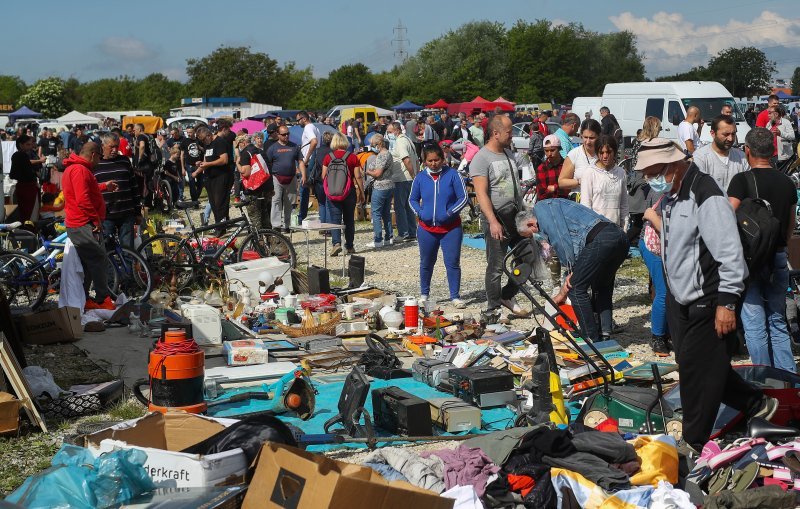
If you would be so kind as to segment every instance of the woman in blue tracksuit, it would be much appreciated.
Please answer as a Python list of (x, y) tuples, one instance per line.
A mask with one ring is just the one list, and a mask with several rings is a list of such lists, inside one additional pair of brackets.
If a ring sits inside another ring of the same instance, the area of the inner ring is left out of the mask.
[(424, 166), (423, 171), (419, 172), (413, 181), (409, 201), (411, 207), (418, 218), (417, 238), (420, 251), (420, 266), (421, 300), (426, 301), (429, 295), (431, 278), (440, 246), (443, 254), (452, 304), (459, 309), (465, 308), (465, 304), (460, 298), (460, 258), (463, 235), (460, 212), (467, 203), (467, 194), (463, 180), (457, 171), (445, 165), (443, 151), (437, 144), (423, 146), (422, 155)]

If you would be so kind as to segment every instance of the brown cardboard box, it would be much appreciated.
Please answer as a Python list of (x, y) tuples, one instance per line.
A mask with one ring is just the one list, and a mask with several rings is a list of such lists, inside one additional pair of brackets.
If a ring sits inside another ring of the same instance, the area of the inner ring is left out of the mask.
[(363, 298), (373, 300), (382, 297), (386, 295), (384, 291), (377, 289), (372, 289), (347, 295), (346, 298), (347, 302), (353, 302), (357, 298)]
[(19, 316), (18, 329), (23, 341), (27, 344), (46, 344), (75, 341), (81, 338), (83, 331), (80, 309), (71, 307), (66, 307)]
[(5, 434), (16, 433), (19, 427), (19, 415), (22, 402), (11, 394), (4, 392), (0, 392), (0, 435)]
[(266, 442), (262, 448), (256, 461), (256, 470), (243, 504), (243, 509), (282, 508), (305, 509), (349, 509), (367, 507), (374, 509), (402, 509), (415, 508), (438, 509), (452, 509), (455, 500), (441, 497), (432, 492), (418, 488), (406, 482), (396, 481), (389, 482), (370, 468), (338, 461), (280, 444)]

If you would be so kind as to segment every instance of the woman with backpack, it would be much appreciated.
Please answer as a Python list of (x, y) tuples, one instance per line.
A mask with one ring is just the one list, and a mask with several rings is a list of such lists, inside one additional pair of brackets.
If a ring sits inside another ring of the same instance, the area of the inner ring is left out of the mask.
[[(309, 185), (317, 200), (320, 218), (320, 222), (325, 223), (329, 222), (328, 220), (327, 199), (324, 190), (322, 179), (322, 163), (327, 155), (332, 152), (330, 145), (335, 134), (331, 131), (326, 131), (322, 134), (321, 143), (315, 150), (313, 158), (314, 164), (309, 170)], [(327, 231), (322, 234), (328, 235)]]
[(374, 240), (366, 247), (377, 248), (394, 243), (391, 210), (391, 205), (394, 188), (391, 170), (393, 159), (391, 154), (386, 146), (383, 134), (374, 134), (370, 140), (371, 150), (376, 153), (374, 157), (369, 158), (366, 169), (366, 174), (373, 179), (371, 198), (371, 217), (373, 226)]
[[(335, 224), (345, 223), (345, 249), (348, 254), (354, 254), (356, 194), (362, 192), (363, 186), (360, 173), (360, 163), (356, 155), (348, 150), (350, 144), (347, 138), (340, 133), (335, 133), (331, 142), (332, 152), (324, 157), (322, 169), (322, 181), (327, 201), (328, 222)], [(342, 251), (340, 230), (334, 228), (331, 232), (333, 248), (330, 256), (338, 256)]]
[(466, 305), (460, 298), (460, 281), (461, 275), (460, 260), (463, 231), (461, 224), (460, 212), (467, 203), (467, 194), (463, 179), (457, 171), (444, 164), (444, 152), (437, 144), (425, 144), (422, 150), (424, 166), (422, 171), (418, 173), (413, 181), (409, 201), (411, 206), (418, 218), (417, 236), (420, 253), (420, 274), (421, 300), (426, 301), (430, 294), (430, 283), (440, 246), (443, 254), (451, 301), (456, 309), (463, 309)]

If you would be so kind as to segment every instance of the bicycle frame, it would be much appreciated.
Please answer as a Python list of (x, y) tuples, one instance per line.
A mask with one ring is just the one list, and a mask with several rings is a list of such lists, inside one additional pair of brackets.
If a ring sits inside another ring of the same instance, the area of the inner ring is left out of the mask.
[[(236, 225), (239, 226), (230, 234), (226, 234), (224, 242), (221, 242), (219, 248), (211, 255), (207, 255), (206, 258), (210, 257), (214, 259), (219, 258), (227, 247), (229, 247), (242, 232), (246, 231), (253, 233), (255, 232), (246, 210), (243, 206), (240, 210), (242, 214), (240, 217), (205, 226), (195, 227), (187, 208), (184, 211), (191, 230), (190, 236), (196, 241), (198, 247), (197, 252), (201, 251), (200, 245), (202, 245), (200, 233)], [(181, 246), (185, 245), (190, 237), (182, 239)]]

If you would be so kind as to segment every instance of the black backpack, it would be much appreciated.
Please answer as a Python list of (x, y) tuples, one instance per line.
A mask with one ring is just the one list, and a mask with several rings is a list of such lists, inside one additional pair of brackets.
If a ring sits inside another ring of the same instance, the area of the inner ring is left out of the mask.
[(736, 211), (736, 216), (740, 237), (747, 266), (751, 274), (757, 272), (764, 266), (771, 266), (780, 236), (780, 221), (774, 217), (771, 205), (765, 200), (759, 197), (755, 176), (752, 171), (747, 171), (745, 178), (747, 182), (748, 196), (742, 200)]

